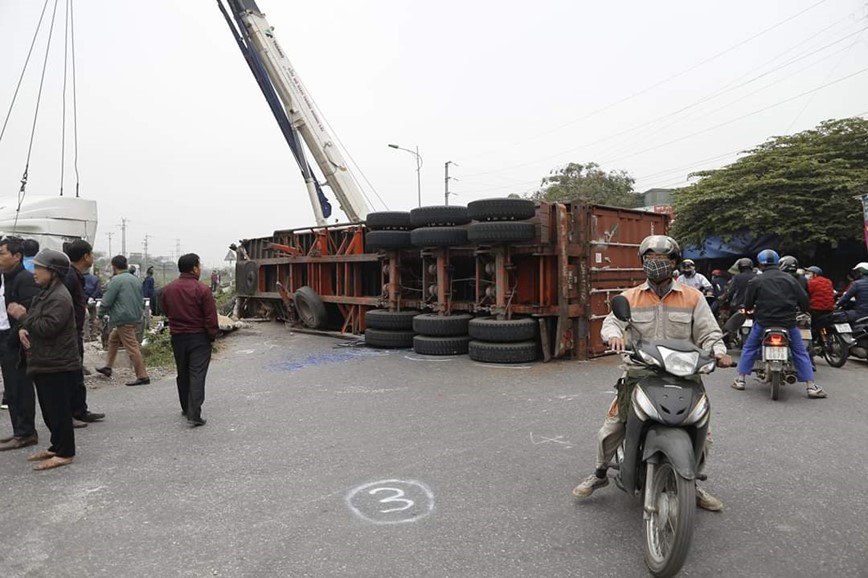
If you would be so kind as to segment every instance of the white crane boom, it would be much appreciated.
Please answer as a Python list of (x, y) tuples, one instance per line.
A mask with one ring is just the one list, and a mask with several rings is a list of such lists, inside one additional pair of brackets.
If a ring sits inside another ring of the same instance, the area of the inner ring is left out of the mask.
[[(246, 27), (253, 48), (259, 57), (271, 82), (285, 109), (292, 127), (300, 134), (338, 200), (340, 207), (351, 222), (363, 222), (368, 214), (367, 204), (342, 155), (326, 128), (299, 76), (274, 35), (274, 30), (253, 0), (233, 0), (233, 10)], [(325, 222), (312, 175), (306, 175), (307, 187), (318, 224), (324, 226)]]

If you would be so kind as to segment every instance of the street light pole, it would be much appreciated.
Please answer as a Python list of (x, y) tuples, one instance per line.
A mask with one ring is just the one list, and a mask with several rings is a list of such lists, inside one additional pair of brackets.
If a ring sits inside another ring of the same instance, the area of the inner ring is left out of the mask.
[(388, 144), (388, 147), (399, 150), (402, 150), (415, 156), (417, 167), (416, 171), (417, 173), (417, 192), (418, 206), (421, 207), (421, 169), (423, 162), (421, 155), (419, 153), (419, 149), (418, 145), (415, 147), (416, 151), (401, 147), (395, 144)]
[(449, 183), (450, 179), (458, 180), (453, 177), (449, 177), (449, 165), (451, 164), (456, 166), (460, 166), (452, 161), (447, 161), (445, 164), (445, 203), (448, 207), (449, 203), (449, 195), (451, 194), (449, 191)]

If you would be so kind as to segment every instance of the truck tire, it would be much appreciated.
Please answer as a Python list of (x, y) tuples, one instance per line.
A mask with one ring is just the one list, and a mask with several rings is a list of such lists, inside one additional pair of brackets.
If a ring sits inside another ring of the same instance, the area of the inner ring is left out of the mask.
[(504, 243), (525, 242), (533, 240), (536, 235), (536, 228), (534, 224), (528, 222), (498, 221), (492, 221), (490, 222), (480, 222), (471, 224), (468, 229), (468, 242), (473, 243), (483, 244)]
[(500, 343), (518, 342), (531, 340), (535, 340), (538, 332), (538, 322), (532, 318), (521, 318), (500, 320), (495, 317), (477, 317), (469, 322), (468, 333), (474, 339), (481, 341)]
[(412, 348), (414, 335), (413, 331), (394, 331), (368, 328), (364, 333), (366, 346), (371, 347), (393, 349), (405, 349)]
[(420, 335), (416, 335), (413, 340), (413, 348), (415, 353), (425, 355), (438, 355), (442, 356), (467, 354), (470, 340), (469, 336), (459, 336), (439, 337)]
[(495, 343), (473, 340), (469, 344), (469, 357), (475, 361), (490, 363), (525, 363), (535, 361), (538, 357), (538, 347), (535, 341), (526, 341), (510, 343)]
[(247, 261), (238, 264), (236, 269), (238, 294), (252, 296), (258, 291), (258, 277), (259, 267), (257, 263), (253, 261)]
[(310, 286), (301, 286), (295, 293), (293, 299), (294, 304), (299, 317), (306, 327), (313, 329), (320, 329), (326, 325), (328, 317), (325, 305), (319, 295)]
[(365, 316), (366, 327), (375, 329), (392, 330), (408, 330), (413, 329), (414, 324), (413, 320), (415, 316), (419, 315), (418, 311), (412, 310), (392, 311), (384, 309), (374, 309), (366, 311)]
[(377, 230), (368, 232), (365, 236), (365, 246), (367, 251), (390, 250), (400, 249), (412, 246), (411, 242), (410, 231), (398, 230)]
[(494, 198), (490, 199), (483, 199), (470, 202), (467, 206), (469, 216), (474, 220), (479, 221), (508, 221), (525, 220), (530, 219), (535, 216), (535, 203), (528, 199), (504, 198)]
[(459, 227), (424, 227), (416, 229), (410, 232), (412, 245), (418, 247), (447, 247), (465, 245), (467, 244), (467, 229)]
[(449, 205), (447, 206), (428, 206), (415, 208), (410, 211), (411, 222), (413, 226), (418, 227), (447, 226), (454, 225), (464, 225), (470, 222), (470, 218), (466, 207)]
[(439, 337), (460, 336), (464, 336), (468, 334), (468, 323), (473, 317), (469, 314), (457, 314), (446, 316), (428, 313), (419, 315), (413, 318), (412, 325), (415, 332), (421, 335)]
[(370, 231), (385, 230), (408, 230), (412, 228), (409, 212), (389, 211), (377, 212), (368, 213), (366, 220), (366, 226)]

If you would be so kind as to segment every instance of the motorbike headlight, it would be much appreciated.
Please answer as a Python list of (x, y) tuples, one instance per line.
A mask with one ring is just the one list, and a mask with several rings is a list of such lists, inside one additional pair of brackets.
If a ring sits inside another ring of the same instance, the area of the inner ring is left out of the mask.
[(707, 396), (703, 394), (683, 423), (683, 425), (691, 425), (695, 424), (707, 416), (710, 406)]
[(649, 365), (657, 366), (659, 367), (661, 365), (659, 360), (640, 349), (637, 350), (639, 356), (642, 361)]
[(683, 377), (692, 375), (696, 373), (696, 367), (699, 357), (699, 353), (695, 351), (687, 352), (678, 351), (666, 348), (658, 345), (658, 349), (664, 362), (664, 367), (667, 372), (677, 376)]
[(712, 361), (704, 365), (699, 368), (698, 373), (706, 374), (710, 373), (714, 370), (716, 365), (716, 361), (712, 359)]
[(661, 417), (648, 396), (642, 389), (642, 388), (638, 386), (634, 388), (633, 397), (633, 406), (642, 421), (646, 421), (649, 417), (657, 421), (662, 421)]

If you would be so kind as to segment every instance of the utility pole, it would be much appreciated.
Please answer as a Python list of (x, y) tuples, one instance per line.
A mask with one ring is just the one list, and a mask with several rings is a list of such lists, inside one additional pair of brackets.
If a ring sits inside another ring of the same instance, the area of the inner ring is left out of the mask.
[(445, 164), (445, 203), (448, 207), (449, 203), (449, 197), (451, 193), (449, 191), (449, 183), (450, 179), (458, 180), (453, 177), (449, 177), (449, 165), (451, 164), (456, 166), (460, 166), (452, 161), (447, 161)]
[(125, 257), (127, 256), (126, 247), (126, 231), (128, 219), (122, 217), (122, 222), (120, 226), (122, 233), (122, 247), (121, 254)]
[(107, 232), (109, 233), (105, 233), (108, 238), (109, 248), (108, 252), (109, 254), (109, 259), (113, 258), (112, 251), (112, 236), (115, 234), (112, 232)]
[(176, 237), (175, 254), (175, 261), (179, 260), (180, 254), (180, 239)]
[(148, 241), (151, 236), (146, 234), (143, 241), (143, 266), (147, 271), (148, 259)]

